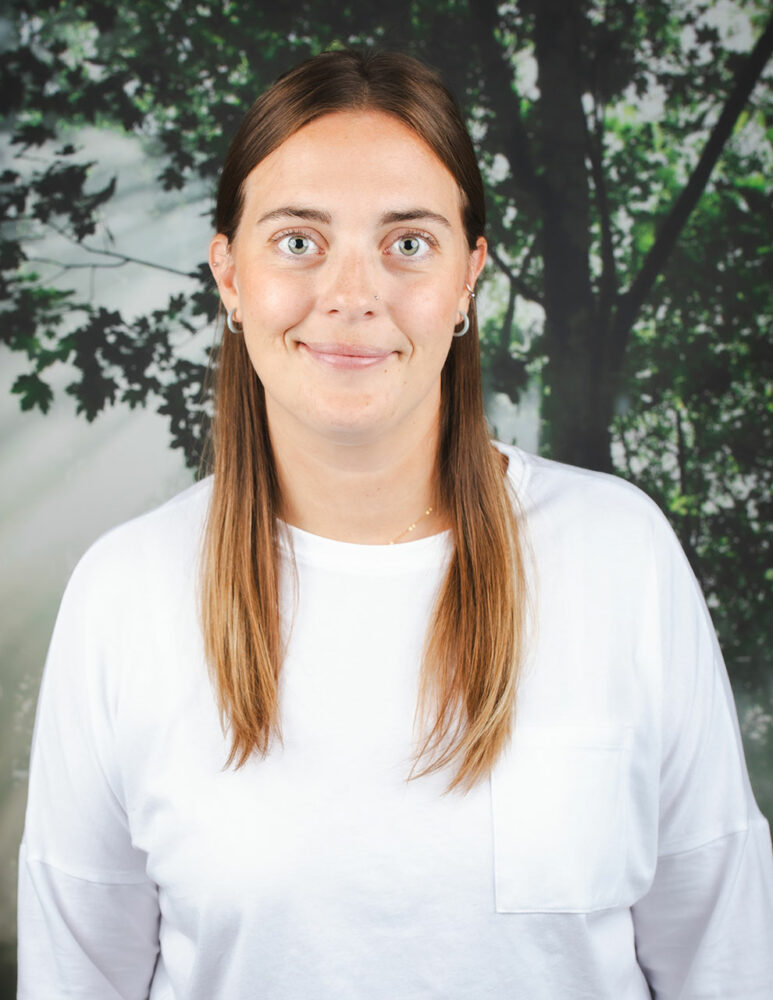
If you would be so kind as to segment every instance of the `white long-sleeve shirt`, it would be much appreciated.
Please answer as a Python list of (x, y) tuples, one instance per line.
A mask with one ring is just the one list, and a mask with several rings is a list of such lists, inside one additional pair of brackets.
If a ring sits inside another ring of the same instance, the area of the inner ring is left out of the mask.
[[(35, 732), (19, 889), (19, 997), (23, 1000), (146, 998), (154, 1000), (481, 1000), (640, 1000), (647, 997), (767, 1000), (773, 993), (773, 876), (769, 832), (750, 791), (730, 689), (704, 602), (673, 534), (654, 504), (622, 480), (570, 468), (503, 447), (528, 522), (537, 626), (520, 689), (513, 740), (490, 777), (467, 794), (444, 794), (448, 772), (406, 783), (414, 745), (413, 718), (422, 641), (451, 547), (446, 534), (388, 547), (342, 543), (291, 529), (298, 575), (298, 602), (281, 683), (283, 742), (237, 771), (223, 767), (228, 752), (205, 664), (197, 610), (197, 556), (212, 484), (204, 481), (158, 510), (113, 531), (94, 545), (75, 571), (62, 603), (44, 675)], [(281, 599), (288, 622), (294, 597), (289, 561)]]

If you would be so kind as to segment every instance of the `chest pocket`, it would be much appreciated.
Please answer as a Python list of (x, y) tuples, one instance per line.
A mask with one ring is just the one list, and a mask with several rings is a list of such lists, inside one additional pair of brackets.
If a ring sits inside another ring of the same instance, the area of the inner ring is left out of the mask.
[(626, 863), (628, 835), (627, 777), (633, 730), (615, 725), (521, 726), (516, 725), (513, 741), (491, 774), (494, 841), (496, 912), (586, 912), (627, 904)]

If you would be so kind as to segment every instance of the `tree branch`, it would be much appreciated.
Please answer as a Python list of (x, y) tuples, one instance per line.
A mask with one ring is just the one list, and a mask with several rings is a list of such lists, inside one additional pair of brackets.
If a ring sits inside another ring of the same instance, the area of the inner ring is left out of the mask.
[(621, 425), (620, 428), (620, 439), (622, 447), (626, 472), (625, 478), (634, 485), (638, 485), (637, 478), (634, 473), (631, 454), (631, 449), (627, 437), (625, 428)]
[(587, 148), (594, 188), (594, 196), (601, 226), (602, 272), (599, 288), (599, 318), (606, 329), (618, 291), (618, 282), (606, 181), (603, 164), (603, 122), (598, 104), (594, 96), (594, 128), (592, 133), (586, 126)]
[[(690, 485), (687, 458), (688, 451), (682, 413), (682, 407), (677, 400), (673, 408), (675, 420), (679, 489), (682, 497), (690, 497), (689, 489)], [(684, 530), (677, 529), (686, 554), (697, 575), (699, 563), (694, 541), (696, 536), (696, 515), (690, 511), (688, 502), (688, 508), (679, 524)]]
[(119, 260), (113, 263), (81, 262), (65, 263), (51, 258), (41, 257), (28, 257), (27, 261), (31, 263), (36, 263), (56, 266), (59, 270), (59, 274), (73, 270), (99, 268), (100, 269), (113, 269), (125, 266), (130, 261), (124, 260)]
[(713, 169), (766, 64), (773, 53), (773, 17), (767, 26), (746, 60), (738, 70), (733, 88), (692, 174), (664, 221), (638, 275), (628, 291), (619, 298), (614, 327), (614, 342), (618, 358), (622, 358), (631, 328), (642, 305), (664, 267), (681, 233), (704, 190)]
[(122, 264), (134, 264), (152, 268), (158, 270), (188, 278), (193, 278), (197, 277), (196, 271), (185, 271), (165, 265), (132, 256), (114, 251), (96, 248), (90, 246), (82, 242), (77, 244), (89, 252), (98, 255), (107, 256), (117, 260)]
[(500, 330), (499, 345), (502, 350), (509, 353), (516, 305), (517, 293), (515, 283), (511, 281), (509, 290), (508, 303), (503, 324)]
[[(65, 230), (49, 222), (48, 224), (54, 231), (74, 245), (96, 255), (107, 256), (120, 262), (119, 266), (125, 264), (134, 264), (147, 267), (188, 278), (197, 278), (197, 271), (185, 271), (158, 263), (111, 250), (96, 248), (74, 237)], [(108, 266), (106, 265), (91, 265), (95, 266)]]
[(492, 109), (495, 114), (494, 129), (501, 138), (503, 151), (507, 157), (515, 183), (529, 202), (538, 202), (541, 188), (533, 163), (530, 140), (520, 113), (520, 97), (514, 89), (512, 68), (501, 45), (496, 41), (496, 31), (500, 25), (499, 0), (479, 0), (469, 6), (471, 18), (479, 24), (479, 46), (485, 74), (486, 89), (492, 102)]
[(496, 249), (489, 245), (488, 250), (488, 255), (507, 278), (513, 288), (515, 288), (516, 292), (524, 298), (537, 304), (544, 308), (544, 300), (526, 283), (521, 278), (514, 274), (507, 262), (503, 259)]
[(688, 492), (686, 457), (686, 444), (684, 428), (679, 403), (673, 405), (673, 412), (675, 420), (677, 452), (679, 490), (684, 497)]

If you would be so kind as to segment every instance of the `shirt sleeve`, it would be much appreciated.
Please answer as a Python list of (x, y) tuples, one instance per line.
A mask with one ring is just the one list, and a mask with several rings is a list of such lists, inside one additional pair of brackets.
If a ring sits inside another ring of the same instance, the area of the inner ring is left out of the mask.
[(656, 530), (651, 590), (656, 611), (647, 625), (651, 649), (656, 649), (662, 668), (662, 727), (657, 867), (648, 892), (633, 908), (637, 955), (656, 1000), (696, 1000), (715, 996), (728, 1000), (760, 1000), (773, 996), (773, 865), (769, 829), (756, 804), (749, 782), (732, 694), (708, 610), (686, 559), (669, 527), (664, 523)]
[(132, 844), (114, 746), (112, 711), (117, 691), (103, 637), (108, 632), (112, 602), (100, 570), (100, 560), (88, 555), (74, 573), (62, 602), (43, 675), (34, 731), (25, 830), (19, 856), (19, 962), (18, 997), (22, 1000), (54, 1000), (66, 995), (89, 1000), (142, 1000), (148, 996), (158, 952), (159, 913), (156, 886), (146, 875), (146, 855)]

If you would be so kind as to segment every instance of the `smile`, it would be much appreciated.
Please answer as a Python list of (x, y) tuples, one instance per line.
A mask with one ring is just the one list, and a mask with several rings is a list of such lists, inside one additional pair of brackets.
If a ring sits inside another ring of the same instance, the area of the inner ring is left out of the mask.
[(382, 349), (337, 343), (315, 344), (309, 344), (299, 341), (299, 348), (316, 360), (335, 368), (344, 369), (362, 369), (376, 366), (382, 363), (395, 352)]

